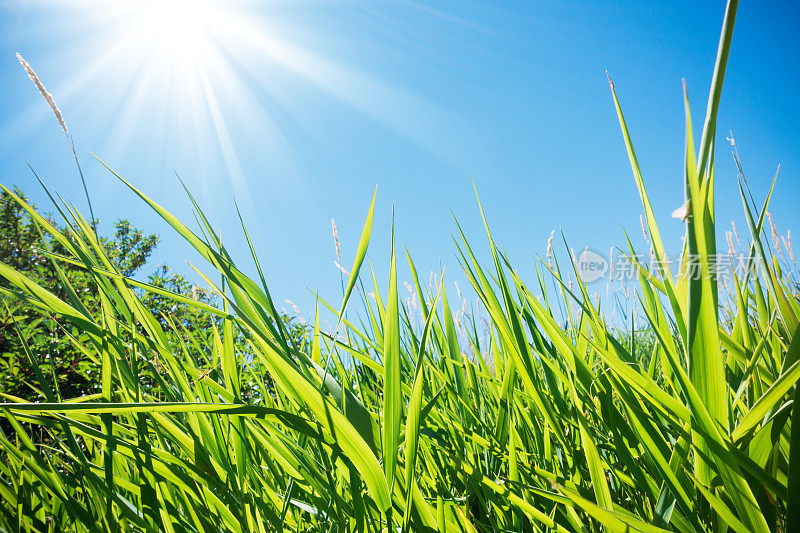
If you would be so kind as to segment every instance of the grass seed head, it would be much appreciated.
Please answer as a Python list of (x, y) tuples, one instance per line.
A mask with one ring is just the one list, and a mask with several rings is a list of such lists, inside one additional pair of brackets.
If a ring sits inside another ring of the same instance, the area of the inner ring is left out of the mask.
[(47, 90), (29, 63), (18, 53), (15, 55), (24, 69), (28, 76), (37, 88), (54, 114), (65, 135), (69, 136), (67, 127), (62, 114), (55, 102), (53, 97)]
[(334, 261), (335, 266), (347, 277), (349, 278), (350, 276), (350, 272), (346, 269), (339, 263), (336, 261)]
[(334, 219), (331, 219), (332, 233), (334, 241), (337, 260), (341, 261), (340, 245), (338, 235), (337, 227), (335, 223)]
[(739, 237), (737, 229), (733, 220), (732, 219), (731, 223), (733, 231), (736, 241), (739, 246), (741, 246), (741, 242)]
[(305, 321), (301, 313), (299, 308), (295, 303), (290, 300), (286, 299), (285, 302), (292, 307), (297, 316), (301, 322), (301, 323), (305, 323)]
[(644, 220), (642, 215), (640, 214), (639, 216), (641, 227), (645, 240), (645, 242), (649, 243), (650, 241), (648, 233), (645, 224)]

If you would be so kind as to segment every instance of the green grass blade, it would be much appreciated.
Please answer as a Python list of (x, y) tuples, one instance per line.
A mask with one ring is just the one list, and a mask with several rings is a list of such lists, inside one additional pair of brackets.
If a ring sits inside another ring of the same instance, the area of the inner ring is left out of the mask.
[(392, 227), (390, 269), (388, 297), (384, 327), (383, 361), (384, 365), (383, 416), (383, 458), (384, 472), (387, 484), (391, 490), (393, 486), (396, 466), (399, 441), (403, 399), (401, 387), (401, 361), (397, 280), (394, 241), (394, 227)]

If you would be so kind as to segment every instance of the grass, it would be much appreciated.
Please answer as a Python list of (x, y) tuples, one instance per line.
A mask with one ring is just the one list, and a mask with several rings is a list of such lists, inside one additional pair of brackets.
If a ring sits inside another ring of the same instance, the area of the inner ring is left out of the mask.
[[(253, 254), (259, 279), (250, 279), (234, 263), (194, 200), (200, 231), (194, 232), (123, 178), (119, 178), (195, 248), (210, 266), (202, 276), (220, 297), (217, 308), (122, 276), (105, 256), (91, 225), (67, 203), (54, 204), (75, 232), (69, 239), (20, 199), (43, 231), (69, 251), (51, 261), (82, 266), (92, 275), (101, 296), (101, 311), (91, 314), (72, 291), (65, 302), (2, 263), (0, 274), (12, 287), (1, 291), (86, 332), (85, 340), (72, 340), (102, 368), (102, 394), (63, 401), (29, 349), (22, 355), (35, 363), (42, 403), (25, 403), (7, 395), (0, 409), (14, 431), (0, 436), (0, 526), (6, 531), (389, 531), (720, 531), (755, 532), (800, 530), (800, 387), (800, 306), (797, 289), (772, 253), (763, 228), (770, 196), (758, 207), (740, 183), (743, 211), (750, 230), (748, 270), (721, 297), (713, 271), (717, 230), (714, 214), (714, 167), (716, 118), (737, 3), (728, 4), (702, 135), (695, 147), (687, 99), (684, 178), (689, 211), (681, 269), (673, 274), (665, 262), (653, 270), (638, 264), (638, 304), (646, 319), (644, 334), (616, 331), (581, 282), (575, 264), (541, 263), (534, 286), (521, 280), (485, 226), (492, 262), (481, 265), (460, 228), (455, 242), (461, 265), (488, 316), (489, 338), (479, 335), (480, 319), (452, 310), (444, 282), (422, 285), (409, 255), (416, 305), (406, 305), (398, 295), (394, 242), (385, 301), (377, 281), (361, 272), (370, 239), (375, 200), (370, 206), (342, 303), (318, 302), (338, 318), (333, 334), (320, 331), (318, 307), (313, 327), (299, 341), (288, 335)], [(141, 291), (152, 291), (213, 318), (210, 330), (188, 332), (165, 316), (167, 329), (140, 303)], [(613, 83), (612, 93), (656, 258), (667, 258)], [(261, 394), (245, 403), (241, 384), (255, 383)], [(52, 435), (45, 445), (30, 438), (32, 425)], [(145, 370), (155, 376), (156, 387), (141, 388), (139, 377)], [(697, 258), (702, 276), (686, 276), (691, 258)]]

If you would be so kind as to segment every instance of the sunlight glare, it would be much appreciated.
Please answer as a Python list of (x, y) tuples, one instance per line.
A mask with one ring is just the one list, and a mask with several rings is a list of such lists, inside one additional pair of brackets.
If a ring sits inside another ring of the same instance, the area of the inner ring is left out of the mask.
[(218, 15), (211, 2), (202, 0), (129, 0), (127, 8), (133, 20), (131, 37), (137, 46), (148, 47), (151, 58), (170, 63), (172, 67), (197, 68), (207, 51), (211, 37), (212, 27)]

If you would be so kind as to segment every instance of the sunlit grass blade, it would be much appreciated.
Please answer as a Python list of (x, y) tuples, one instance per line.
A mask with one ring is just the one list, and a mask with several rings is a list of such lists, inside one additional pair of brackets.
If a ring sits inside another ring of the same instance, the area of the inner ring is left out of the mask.
[(372, 226), (375, 202), (377, 194), (377, 186), (376, 188), (367, 215), (358, 246), (353, 264), (338, 315), (338, 323), (343, 319), (345, 310), (351, 294), (359, 275), (360, 270), (367, 252)]
[(416, 360), (413, 384), (408, 406), (408, 415), (406, 421), (405, 446), (405, 483), (406, 493), (405, 513), (403, 521), (403, 528), (407, 529), (409, 525), (411, 497), (413, 493), (412, 484), (416, 487), (414, 479), (414, 472), (416, 465), (420, 429), (425, 369), (425, 353), (427, 342), (435, 317), (439, 298), (442, 291), (443, 284), (442, 282), (433, 301), (431, 302), (419, 344), (419, 348)]
[(394, 226), (392, 229), (389, 285), (383, 334), (384, 339), (383, 350), (384, 377), (383, 400), (383, 466), (386, 482), (391, 491), (393, 486), (397, 461), (403, 400), (401, 386), (399, 313), (394, 238)]

